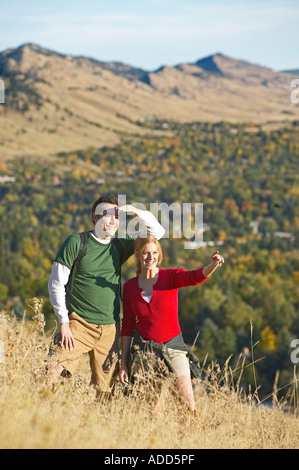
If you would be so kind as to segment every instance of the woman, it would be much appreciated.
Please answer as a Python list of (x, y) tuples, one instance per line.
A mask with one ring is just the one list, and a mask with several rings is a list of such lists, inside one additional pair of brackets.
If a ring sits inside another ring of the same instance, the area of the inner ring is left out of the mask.
[[(178, 288), (195, 285), (203, 283), (224, 261), (222, 256), (216, 251), (212, 256), (212, 262), (207, 266), (196, 270), (188, 271), (181, 269), (162, 269), (158, 267), (162, 260), (162, 252), (159, 242), (154, 238), (140, 238), (136, 240), (134, 248), (137, 265), (136, 276), (125, 283), (123, 293), (122, 352), (121, 366), (119, 375), (120, 381), (124, 386), (129, 380), (127, 360), (133, 334), (136, 328), (135, 335), (139, 346), (146, 344), (161, 346), (161, 350), (166, 350), (177, 379), (176, 384), (182, 396), (186, 401), (190, 409), (194, 412), (195, 406), (189, 364), (178, 318)], [(154, 348), (156, 352), (160, 348)]]

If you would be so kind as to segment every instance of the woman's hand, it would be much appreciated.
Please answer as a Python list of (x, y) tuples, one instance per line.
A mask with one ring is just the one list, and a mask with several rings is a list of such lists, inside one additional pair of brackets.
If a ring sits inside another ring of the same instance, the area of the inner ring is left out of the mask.
[(217, 251), (211, 256), (212, 260), (212, 263), (217, 267), (221, 266), (224, 262), (224, 258), (219, 254), (219, 251)]
[(207, 266), (204, 267), (202, 271), (202, 272), (205, 277), (209, 277), (216, 269), (224, 263), (224, 259), (219, 253), (219, 251), (217, 251), (210, 257), (212, 258), (212, 262)]
[(127, 367), (122, 365), (119, 374), (119, 378), (122, 385), (127, 385), (129, 384), (128, 371)]

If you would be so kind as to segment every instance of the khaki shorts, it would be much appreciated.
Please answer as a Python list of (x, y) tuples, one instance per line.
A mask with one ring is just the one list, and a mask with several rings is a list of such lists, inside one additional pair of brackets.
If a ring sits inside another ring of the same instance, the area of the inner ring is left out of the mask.
[(75, 348), (71, 351), (67, 350), (58, 343), (57, 339), (51, 349), (51, 353), (54, 357), (70, 374), (74, 373), (83, 354), (88, 353), (90, 358), (91, 374), (91, 384), (95, 386), (99, 391), (106, 392), (110, 392), (111, 388), (111, 381), (116, 362), (115, 354), (119, 352), (120, 323), (105, 325), (98, 325), (87, 322), (74, 312), (69, 317), (69, 325), (75, 341)]
[[(174, 373), (177, 378), (186, 377), (191, 377), (189, 361), (187, 357), (187, 351), (180, 350), (176, 349), (168, 348), (168, 351)], [(146, 361), (144, 364), (142, 357), (137, 353), (134, 358), (135, 363), (134, 366), (133, 373), (136, 373), (142, 367), (143, 370), (146, 369)], [(151, 354), (153, 354), (152, 359), (156, 357), (161, 359), (160, 351), (156, 351)], [(152, 365), (156, 371), (160, 369), (159, 362), (153, 362)]]
[(186, 351), (168, 348), (169, 355), (177, 378), (184, 377), (191, 377), (189, 362)]

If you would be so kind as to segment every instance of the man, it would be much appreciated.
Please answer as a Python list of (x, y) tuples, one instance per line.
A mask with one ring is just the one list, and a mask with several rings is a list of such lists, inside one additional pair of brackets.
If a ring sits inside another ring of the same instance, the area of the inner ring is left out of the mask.
[[(134, 253), (134, 240), (137, 238), (128, 236), (118, 239), (122, 246), (122, 251), (113, 242), (113, 238), (119, 227), (119, 216), (121, 212), (137, 217), (138, 221), (146, 227), (146, 232), (158, 239), (162, 238), (165, 231), (151, 212), (140, 210), (131, 205), (126, 205), (119, 207), (117, 198), (112, 196), (102, 196), (93, 204), (91, 213), (94, 229), (88, 233), (86, 252), (79, 264), (71, 287), (69, 281), (72, 268), (79, 251), (81, 240), (79, 234), (72, 234), (61, 244), (55, 259), (48, 285), (50, 301), (59, 320), (60, 326), (60, 342), (52, 349), (53, 359), (50, 364), (50, 374), (53, 381), (57, 381), (61, 374), (73, 374), (83, 353), (89, 352), (91, 371), (91, 382), (96, 388), (98, 397), (109, 396), (111, 389), (111, 379), (113, 372), (113, 355), (118, 352), (120, 332), (120, 300), (119, 296), (120, 274), (121, 265)], [(140, 238), (146, 233), (139, 233)]]

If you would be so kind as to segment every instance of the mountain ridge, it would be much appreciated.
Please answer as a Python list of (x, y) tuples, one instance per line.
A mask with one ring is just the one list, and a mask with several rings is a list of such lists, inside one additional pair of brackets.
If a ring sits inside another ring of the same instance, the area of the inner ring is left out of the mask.
[(26, 43), (16, 48), (7, 49), (0, 53), (0, 78), (5, 82), (5, 104), (0, 106), (0, 159), (27, 154), (52, 155), (62, 151), (70, 151), (93, 146), (114, 145), (124, 136), (143, 136), (150, 132), (160, 136), (169, 130), (150, 130), (143, 125), (146, 120), (153, 118), (183, 122), (202, 121), (216, 122), (223, 119), (232, 122), (248, 121), (264, 124), (270, 120), (278, 123), (297, 119), (299, 115), (298, 108), (290, 101), (292, 74), (277, 72), (265, 67), (229, 57), (220, 52), (189, 63), (183, 63), (173, 66), (165, 65), (152, 72), (119, 62), (105, 62), (83, 56), (72, 56), (47, 49), (33, 43)]
[[(35, 52), (50, 56), (57, 56), (65, 58), (70, 57), (77, 59), (84, 59), (89, 60), (104, 66), (109, 66), (112, 64), (127, 68), (131, 68), (141, 73), (154, 73), (165, 67), (178, 67), (183, 63), (179, 63), (174, 65), (164, 65), (152, 70), (134, 66), (124, 62), (116, 60), (103, 61), (96, 58), (85, 55), (73, 55), (59, 52), (53, 49), (49, 49), (34, 43), (29, 42), (27, 43), (23, 43), (15, 48), (10, 48), (0, 51), (0, 55), (6, 55), (11, 53), (15, 54), (19, 51), (21, 51), (25, 48), (29, 48)], [(211, 61), (215, 58), (223, 58), (245, 64), (249, 64), (254, 66), (273, 71), (275, 73), (298, 73), (299, 69), (277, 70), (277, 71), (268, 66), (252, 63), (243, 59), (236, 59), (219, 51), (212, 54), (196, 59), (195, 61), (187, 64), (194, 64), (201, 67), (206, 62)]]

